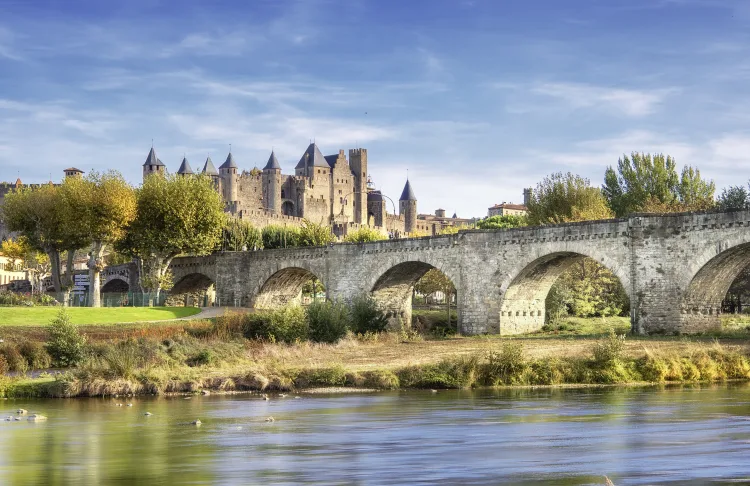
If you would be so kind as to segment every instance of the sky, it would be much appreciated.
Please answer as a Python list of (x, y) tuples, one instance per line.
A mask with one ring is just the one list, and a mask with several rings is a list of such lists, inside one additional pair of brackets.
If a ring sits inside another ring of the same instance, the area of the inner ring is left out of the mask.
[(284, 172), (289, 174), (312, 139), (325, 155), (359, 146), (368, 149), (369, 171), (376, 187), (397, 200), (409, 175), (422, 214), (442, 208), (461, 217), (484, 216), (493, 203), (521, 202), (523, 187), (532, 187), (551, 172), (574, 172), (601, 186), (605, 169), (633, 151), (669, 154), (715, 181), (718, 189), (750, 179), (750, 2), (743, 0), (311, 0), (162, 1), (0, 0), (0, 180), (34, 182), (61, 179), (63, 169), (73, 165), (85, 171), (115, 168), (134, 184), (140, 184), (142, 167), (152, 143), (169, 170), (176, 171), (184, 155), (198, 169), (209, 154), (218, 167), (230, 150), (242, 170), (263, 166), (274, 149)]

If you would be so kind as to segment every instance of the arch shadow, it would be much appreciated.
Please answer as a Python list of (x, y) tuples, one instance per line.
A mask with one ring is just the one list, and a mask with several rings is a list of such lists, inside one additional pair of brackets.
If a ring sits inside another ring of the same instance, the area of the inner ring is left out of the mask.
[(129, 292), (130, 288), (129, 282), (124, 279), (120, 278), (112, 278), (103, 285), (100, 290), (101, 294), (108, 293), (125, 293)]
[(201, 273), (192, 273), (184, 276), (174, 284), (167, 297), (165, 305), (176, 307), (185, 306), (208, 307), (213, 306), (215, 302), (215, 283), (211, 278)]

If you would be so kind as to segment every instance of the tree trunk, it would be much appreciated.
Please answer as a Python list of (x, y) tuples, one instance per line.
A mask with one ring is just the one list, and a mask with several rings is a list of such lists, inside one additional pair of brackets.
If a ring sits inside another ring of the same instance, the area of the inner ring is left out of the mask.
[(100, 278), (100, 273), (104, 266), (103, 255), (105, 247), (104, 242), (94, 242), (93, 244), (88, 263), (89, 273), (89, 305), (92, 307), (101, 307), (101, 296), (100, 289), (101, 285)]
[[(62, 292), (62, 285), (60, 271), (60, 255), (59, 251), (55, 250), (48, 250), (47, 255), (49, 259), (51, 267), (51, 277), (52, 283), (56, 293)], [(63, 304), (67, 306), (67, 303)]]
[(66, 257), (66, 264), (64, 278), (61, 277), (61, 282), (63, 297), (62, 297), (65, 302), (69, 301), (70, 294), (74, 283), (74, 275), (73, 277), (75, 254), (75, 250), (68, 250)]

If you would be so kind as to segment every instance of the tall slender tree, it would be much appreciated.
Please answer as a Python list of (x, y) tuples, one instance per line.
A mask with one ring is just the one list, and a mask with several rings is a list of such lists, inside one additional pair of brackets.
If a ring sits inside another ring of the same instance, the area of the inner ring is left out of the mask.
[(612, 214), (607, 205), (599, 189), (591, 186), (589, 180), (578, 175), (558, 172), (550, 175), (537, 184), (528, 205), (528, 223), (532, 225), (539, 225), (612, 218)]

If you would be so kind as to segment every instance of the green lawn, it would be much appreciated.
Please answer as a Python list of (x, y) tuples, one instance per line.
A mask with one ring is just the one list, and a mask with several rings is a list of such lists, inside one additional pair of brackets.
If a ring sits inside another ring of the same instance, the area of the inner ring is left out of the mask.
[[(190, 307), (145, 307), (141, 308), (135, 307), (80, 308), (75, 307), (66, 309), (73, 322), (80, 325), (100, 325), (167, 320), (191, 316), (200, 312), (200, 308)], [(40, 326), (48, 324), (59, 312), (60, 307), (0, 307), (0, 326)]]

